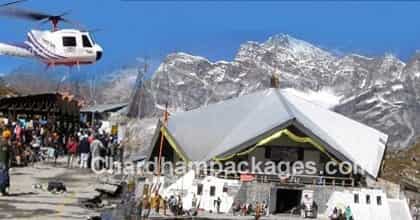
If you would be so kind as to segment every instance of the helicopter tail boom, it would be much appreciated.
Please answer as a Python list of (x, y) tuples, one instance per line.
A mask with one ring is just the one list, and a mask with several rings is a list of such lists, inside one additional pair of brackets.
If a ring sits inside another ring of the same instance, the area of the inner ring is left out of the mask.
[(34, 57), (34, 55), (28, 47), (24, 45), (16, 45), (12, 44), (0, 43), (0, 55), (14, 56), (23, 57)]

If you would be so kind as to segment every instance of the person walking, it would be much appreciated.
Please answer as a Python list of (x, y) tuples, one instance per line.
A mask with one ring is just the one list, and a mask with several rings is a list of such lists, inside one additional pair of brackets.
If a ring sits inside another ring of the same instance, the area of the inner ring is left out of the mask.
[(143, 213), (142, 215), (143, 219), (148, 219), (148, 218), (150, 214), (150, 203), (149, 199), (147, 195), (144, 195), (143, 198), (143, 203), (142, 201), (143, 207)]
[(246, 216), (247, 214), (247, 203), (244, 203), (242, 206), (242, 211), (241, 209), (242, 213), (242, 216)]
[[(92, 155), (91, 165), (92, 169), (99, 171), (102, 169), (103, 161), (103, 157), (100, 156), (102, 151), (103, 153), (104, 147), (101, 141), (100, 140), (99, 136), (96, 136), (90, 145), (91, 147), (91, 157)], [(100, 159), (102, 158), (102, 160)]]
[(9, 141), (11, 137), (11, 132), (8, 130), (4, 130), (2, 133), (2, 138), (0, 142), (0, 195), (2, 196), (8, 194), (7, 190), (10, 186), (10, 180), (9, 171), (11, 160), (11, 146)]
[(58, 156), (60, 155), (60, 149), (61, 151), (60, 142), (60, 138), (58, 133), (54, 131), (52, 139), (53, 143), (54, 153), (54, 165), (58, 164), (57, 163)]
[(239, 211), (240, 214), (241, 208), (241, 204), (240, 200), (236, 200), (232, 205), (232, 210), (233, 216), (236, 216)]
[(345, 219), (348, 220), (353, 220), (353, 216), (350, 206), (347, 206), (345, 210)]
[(260, 203), (258, 202), (256, 202), (255, 215), (255, 220), (259, 220), (261, 216), (262, 212), (262, 208)]
[(412, 219), (414, 220), (418, 220), (419, 218), (418, 219), (419, 215), (419, 209), (415, 206), (417, 205), (412, 205), (411, 210)]
[(167, 208), (168, 204), (167, 206), (168, 200), (169, 199), (165, 196), (162, 200), (163, 215), (166, 216), (167, 214)]
[(339, 213), (338, 220), (345, 220), (345, 216), (341, 209), (339, 209)]
[(333, 210), (332, 214), (329, 216), (330, 220), (338, 220), (339, 216), (339, 213), (337, 208), (335, 207)]
[(219, 196), (216, 201), (217, 214), (220, 214), (220, 212), (221, 200)]
[(153, 216), (155, 212), (156, 202), (156, 197), (154, 192), (153, 191), (150, 195), (149, 201), (150, 203), (150, 214)]
[(157, 193), (156, 198), (156, 205), (155, 210), (157, 215), (161, 214), (160, 213), (160, 209), (161, 203), (162, 198), (160, 194)]
[(143, 204), (143, 198), (139, 198), (138, 200), (137, 207), (137, 214), (138, 218), (135, 219), (140, 219), (142, 218)]
[(80, 164), (80, 168), (88, 168), (88, 163), (90, 151), (90, 145), (88, 141), (87, 136), (83, 136), (82, 140), (80, 142), (79, 148), (80, 156), (80, 160), (81, 160)]
[(192, 203), (192, 209), (195, 209), (197, 205), (197, 198), (195, 193), (193, 194)]
[(269, 214), (268, 205), (266, 201), (264, 200), (261, 206), (262, 206), (262, 215), (264, 216), (268, 216)]
[(34, 134), (32, 139), (31, 146), (35, 155), (35, 161), (39, 161), (43, 158), (40, 158), (41, 139), (40, 135)]
[(76, 157), (78, 144), (76, 140), (73, 136), (71, 136), (67, 144), (68, 159), (67, 164), (68, 168), (72, 168), (73, 166), (73, 162)]

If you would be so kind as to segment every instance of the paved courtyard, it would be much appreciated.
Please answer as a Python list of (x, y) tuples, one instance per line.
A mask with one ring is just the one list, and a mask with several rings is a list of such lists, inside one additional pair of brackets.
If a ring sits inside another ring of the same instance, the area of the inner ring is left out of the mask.
[[(38, 163), (33, 166), (14, 168), (11, 169), (11, 187), (9, 196), (0, 197), (0, 219), (51, 220), (67, 219), (71, 220), (76, 219), (87, 219), (92, 216), (96, 216), (100, 215), (99, 211), (84, 208), (79, 201), (94, 197), (99, 194), (95, 190), (97, 183), (97, 177), (90, 171), (77, 168), (69, 169), (65, 167), (64, 158), (55, 166), (50, 163)], [(225, 220), (250, 220), (255, 218), (252, 216), (248, 216), (216, 215), (208, 213), (201, 213), (198, 217), (192, 218), (198, 220), (214, 219)], [(67, 193), (51, 193), (44, 189), (38, 189), (34, 188), (34, 184), (41, 184), (45, 189), (47, 182), (54, 181), (61, 181), (67, 186)], [(296, 220), (304, 218), (288, 215), (264, 217), (261, 220)], [(173, 217), (157, 217), (152, 219), (157, 219), (161, 220), (174, 219)], [(191, 217), (178, 217), (177, 219), (191, 219)]]
[[(57, 166), (47, 163), (39, 163), (34, 166), (14, 168), (11, 169), (11, 187), (9, 196), (0, 197), (0, 219), (55, 219), (86, 219), (90, 216), (98, 214), (94, 211), (81, 207), (79, 200), (93, 197), (96, 193), (94, 189), (95, 187), (96, 178), (91, 172), (77, 168), (71, 169), (64, 168), (66, 164), (62, 160)], [(50, 180), (56, 180), (64, 182), (67, 188), (67, 192), (55, 194), (42, 189), (34, 189), (33, 184), (42, 184), (45, 186)]]

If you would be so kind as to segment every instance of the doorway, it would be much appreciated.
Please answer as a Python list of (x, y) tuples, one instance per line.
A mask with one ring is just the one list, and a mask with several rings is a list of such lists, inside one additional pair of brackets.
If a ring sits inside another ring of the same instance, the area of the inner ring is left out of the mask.
[(302, 192), (301, 190), (289, 189), (277, 189), (276, 194), (276, 200), (275, 213), (289, 213), (293, 210), (292, 209), (300, 205), (301, 200)]

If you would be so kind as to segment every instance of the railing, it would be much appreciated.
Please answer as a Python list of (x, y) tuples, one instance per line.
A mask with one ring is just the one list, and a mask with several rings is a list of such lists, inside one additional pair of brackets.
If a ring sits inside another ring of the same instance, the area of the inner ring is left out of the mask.
[[(281, 177), (277, 175), (268, 174), (260, 173), (247, 173), (247, 175), (253, 175), (253, 181), (268, 183), (274, 183), (282, 185), (323, 185), (334, 186), (353, 187), (355, 186), (355, 182), (353, 178), (343, 177), (322, 176), (314, 175), (290, 175)], [(203, 178), (209, 175), (218, 177), (219, 178), (235, 180), (240, 180), (240, 173), (222, 172), (210, 169), (200, 171), (196, 176), (200, 178)]]

